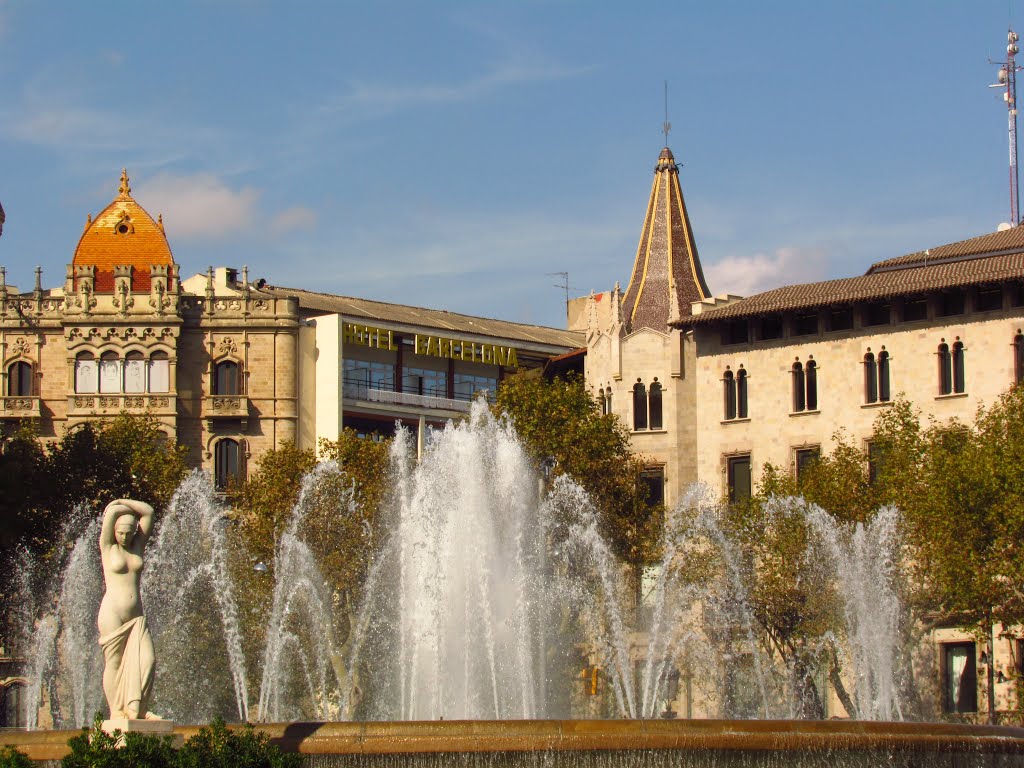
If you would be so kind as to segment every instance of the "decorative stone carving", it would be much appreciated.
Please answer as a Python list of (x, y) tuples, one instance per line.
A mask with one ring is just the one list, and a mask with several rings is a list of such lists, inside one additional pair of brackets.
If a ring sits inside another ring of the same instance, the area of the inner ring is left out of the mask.
[(237, 343), (235, 341), (232, 337), (225, 337), (220, 340), (218, 347), (218, 356), (236, 355), (238, 351)]
[(29, 356), (30, 348), (28, 341), (25, 337), (17, 337), (11, 346), (11, 352), (12, 356)]

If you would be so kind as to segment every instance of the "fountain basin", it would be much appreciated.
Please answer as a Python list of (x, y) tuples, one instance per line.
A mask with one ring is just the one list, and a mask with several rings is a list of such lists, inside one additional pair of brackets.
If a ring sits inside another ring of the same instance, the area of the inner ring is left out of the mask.
[[(502, 721), (374, 722), (301, 722), (258, 725), (285, 751), (307, 754), (310, 768), (336, 765), (393, 768), (432, 768), (436, 766), (609, 766), (627, 768), (682, 766), (838, 766), (855, 765), (939, 766), (1024, 766), (1024, 728), (938, 723), (902, 723), (838, 720), (831, 721), (683, 720), (508, 720)], [(27, 732), (0, 732), (0, 743), (11, 744), (37, 761), (58, 760), (67, 753), (66, 743), (76, 730)], [(174, 733), (186, 739), (198, 731), (197, 726), (178, 726)]]

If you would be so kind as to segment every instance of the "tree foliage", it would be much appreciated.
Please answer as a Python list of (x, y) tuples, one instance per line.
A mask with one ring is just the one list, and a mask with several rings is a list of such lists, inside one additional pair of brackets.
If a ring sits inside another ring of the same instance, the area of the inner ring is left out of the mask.
[(59, 560), (65, 553), (60, 550), (62, 526), (76, 505), (84, 503), (96, 510), (115, 498), (129, 497), (146, 500), (159, 510), (164, 507), (187, 472), (186, 449), (168, 442), (158, 422), (150, 417), (123, 414), (112, 419), (88, 423), (65, 433), (60, 440), (42, 446), (33, 428), (25, 422), (0, 439), (0, 517), (6, 534), (0, 541), (0, 602), (11, 599), (12, 595), (16, 552), (23, 547), (37, 560)]
[(538, 377), (517, 376), (504, 380), (498, 390), (494, 409), (496, 414), (510, 418), (538, 468), (547, 456), (556, 459), (555, 473), (569, 475), (589, 493), (599, 507), (602, 533), (618, 556), (632, 564), (648, 563), (657, 548), (662, 510), (648, 506), (646, 487), (639, 481), (645, 463), (630, 452), (628, 431), (614, 414), (602, 414), (599, 406), (578, 377), (559, 378), (549, 381)]

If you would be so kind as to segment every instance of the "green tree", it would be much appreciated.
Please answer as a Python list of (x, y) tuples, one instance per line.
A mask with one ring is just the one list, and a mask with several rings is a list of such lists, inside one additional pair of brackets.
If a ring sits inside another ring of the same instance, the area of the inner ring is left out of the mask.
[(498, 390), (494, 410), (497, 416), (510, 418), (538, 469), (546, 456), (555, 458), (555, 474), (568, 474), (589, 493), (599, 509), (601, 533), (617, 555), (629, 564), (639, 565), (652, 561), (659, 548), (663, 509), (647, 505), (647, 489), (640, 479), (645, 463), (630, 451), (628, 431), (614, 414), (602, 414), (598, 404), (578, 377), (559, 378), (549, 381), (539, 377), (515, 376), (504, 380)]

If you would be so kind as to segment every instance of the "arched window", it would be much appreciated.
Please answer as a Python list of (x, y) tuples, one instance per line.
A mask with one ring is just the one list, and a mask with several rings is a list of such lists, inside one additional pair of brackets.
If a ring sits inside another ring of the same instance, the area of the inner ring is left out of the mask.
[(215, 484), (218, 489), (226, 489), (231, 481), (240, 479), (241, 463), (241, 449), (238, 441), (226, 438), (218, 441), (215, 446)]
[(612, 414), (612, 391), (610, 387), (606, 390), (604, 405), (605, 407), (604, 414)]
[(121, 368), (121, 362), (116, 352), (109, 351), (102, 354), (99, 367), (99, 389), (100, 393), (118, 393), (122, 391)]
[(797, 360), (792, 367), (793, 412), (801, 412), (806, 410), (805, 389), (805, 379), (803, 367), (801, 363)]
[(878, 355), (878, 388), (879, 400), (883, 402), (887, 402), (891, 400), (889, 375), (890, 365), (889, 367), (890, 358), (889, 353), (883, 349)]
[(663, 425), (663, 411), (662, 386), (655, 377), (650, 388), (649, 395), (649, 420), (651, 429), (661, 429)]
[(730, 420), (735, 419), (737, 415), (736, 410), (736, 382), (734, 374), (731, 370), (726, 370), (723, 377), (723, 382), (725, 413), (725, 419)]
[(939, 368), (939, 395), (946, 395), (952, 393), (952, 358), (949, 347), (946, 343), (942, 342), (939, 346), (937, 352)]
[(98, 367), (97, 362), (92, 354), (88, 352), (82, 352), (76, 357), (75, 366), (75, 393), (96, 393), (98, 390)]
[(24, 695), (26, 686), (19, 681), (0, 688), (0, 728), (23, 728), (27, 726), (26, 713), (26, 699)]
[(812, 411), (816, 411), (818, 406), (817, 399), (817, 363), (812, 359), (807, 362), (806, 369), (806, 400), (807, 410)]
[(747, 373), (742, 366), (737, 373), (736, 381), (737, 391), (737, 417), (743, 419), (748, 418), (748, 401), (747, 397), (748, 389)]
[(33, 374), (32, 367), (27, 361), (17, 361), (8, 366), (7, 395), (12, 396), (16, 396), (29, 397), (33, 395)]
[(157, 351), (152, 353), (149, 363), (149, 392), (169, 392), (169, 361), (167, 353), (162, 351)]
[(1014, 339), (1014, 355), (1015, 377), (1015, 382), (1019, 384), (1024, 380), (1024, 335), (1019, 329)]
[(959, 340), (954, 343), (952, 353), (953, 385), (953, 390), (956, 394), (965, 392), (965, 376), (964, 345)]
[(878, 400), (878, 367), (873, 354), (869, 352), (864, 355), (864, 367), (865, 403), (876, 403)]
[(239, 368), (238, 363), (230, 360), (225, 360), (217, 363), (214, 370), (213, 395), (236, 395), (240, 394), (239, 383)]
[(126, 354), (123, 365), (123, 391), (126, 393), (141, 393), (146, 391), (146, 364), (141, 352), (133, 351)]
[(647, 417), (647, 397), (646, 388), (639, 378), (633, 389), (633, 423), (634, 430), (640, 430), (647, 429), (648, 424)]

